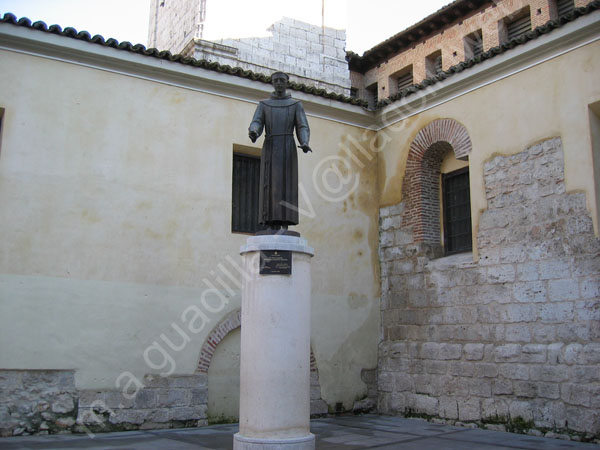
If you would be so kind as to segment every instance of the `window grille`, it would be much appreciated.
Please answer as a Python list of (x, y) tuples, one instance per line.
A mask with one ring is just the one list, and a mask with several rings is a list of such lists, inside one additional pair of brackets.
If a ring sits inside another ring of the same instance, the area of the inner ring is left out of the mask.
[(469, 174), (468, 168), (464, 168), (447, 174), (443, 174), (442, 179), (444, 230), (445, 250), (446, 254), (450, 254), (471, 251), (472, 249), (471, 216)]
[(519, 17), (511, 21), (506, 23), (507, 41), (510, 41), (519, 37), (525, 34), (531, 30), (531, 18), (529, 13), (529, 9), (527, 9), (526, 13)]
[(232, 221), (231, 228), (232, 232), (254, 233), (263, 228), (258, 224), (259, 214), (258, 208), (259, 194), (260, 158), (251, 156), (234, 153), (233, 157), (232, 198)]
[(435, 74), (438, 74), (442, 72), (442, 59), (441, 55), (435, 59)]
[(398, 92), (399, 92), (413, 85), (413, 74), (412, 69), (411, 69), (404, 74), (399, 76), (397, 80), (398, 80)]
[(440, 49), (426, 57), (426, 73), (427, 77), (432, 77), (441, 73), (442, 71), (442, 54)]
[(575, 9), (575, 5), (574, 0), (557, 0), (557, 11), (558, 17), (560, 17), (566, 15), (570, 13)]
[(480, 56), (483, 52), (483, 43), (482, 34), (481, 30), (477, 30), (464, 38), (465, 48), (465, 59), (469, 59), (474, 58)]

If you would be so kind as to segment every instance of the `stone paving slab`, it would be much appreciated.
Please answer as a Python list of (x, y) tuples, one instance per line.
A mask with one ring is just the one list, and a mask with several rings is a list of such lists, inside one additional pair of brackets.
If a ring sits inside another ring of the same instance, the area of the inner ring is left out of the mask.
[[(600, 449), (599, 445), (476, 429), (465, 428), (431, 423), (423, 420), (386, 416), (366, 415), (368, 416), (346, 416), (313, 420), (311, 424), (311, 430), (316, 436), (316, 450), (400, 449), (437, 450), (497, 450), (501, 449), (584, 450)], [(148, 450), (230, 450), (233, 446), (233, 434), (239, 430), (237, 424), (197, 428), (138, 431), (98, 434), (92, 437), (85, 435), (64, 435), (24, 436), (8, 438), (0, 438), (0, 450), (36, 450), (40, 449), (57, 450), (83, 449), (102, 450), (107, 449)]]

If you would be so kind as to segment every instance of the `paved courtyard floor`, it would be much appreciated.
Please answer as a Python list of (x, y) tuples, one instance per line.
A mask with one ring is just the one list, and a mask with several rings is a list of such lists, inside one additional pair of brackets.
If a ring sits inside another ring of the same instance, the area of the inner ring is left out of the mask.
[[(585, 450), (600, 449), (598, 445), (477, 429), (473, 429), (430, 423), (423, 420), (384, 416), (366, 415), (319, 419), (311, 421), (311, 430), (316, 436), (316, 449), (323, 450), (386, 449), (450, 450), (527, 449), (578, 449)], [(203, 449), (232, 449), (233, 434), (238, 430), (238, 424), (182, 429), (138, 431), (98, 434), (91, 438), (85, 435), (55, 435), (0, 438), (0, 449), (128, 449), (174, 450)]]

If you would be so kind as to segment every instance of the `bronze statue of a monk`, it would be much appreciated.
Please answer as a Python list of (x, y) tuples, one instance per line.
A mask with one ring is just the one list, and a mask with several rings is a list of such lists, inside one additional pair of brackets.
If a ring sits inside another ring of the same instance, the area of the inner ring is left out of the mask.
[(287, 84), (289, 79), (288, 75), (282, 72), (275, 72), (271, 78), (274, 91), (270, 98), (260, 101), (249, 128), (249, 136), (253, 144), (265, 128), (265, 140), (262, 148), (260, 170), (259, 215), (259, 223), (266, 226), (270, 229), (277, 230), (282, 228), (286, 230), (289, 225), (295, 225), (299, 224), (298, 209), (298, 171), (297, 152), (293, 134), (295, 129), (300, 148), (306, 153), (312, 151), (309, 145), (310, 131), (304, 110), (300, 101), (291, 98), (290, 94), (286, 93)]

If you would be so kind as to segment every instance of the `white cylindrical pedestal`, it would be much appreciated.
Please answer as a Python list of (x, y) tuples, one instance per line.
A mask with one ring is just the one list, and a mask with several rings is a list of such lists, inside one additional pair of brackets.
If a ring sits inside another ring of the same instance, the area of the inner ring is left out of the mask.
[[(240, 383), (240, 430), (234, 437), (234, 450), (269, 450), (274, 449), (306, 450), (315, 448), (315, 437), (310, 432), (310, 303), (311, 285), (310, 260), (314, 252), (301, 237), (281, 235), (250, 236), (241, 251), (245, 272), (242, 293)], [(260, 250), (280, 250), (292, 252), (292, 275), (259, 275)]]

